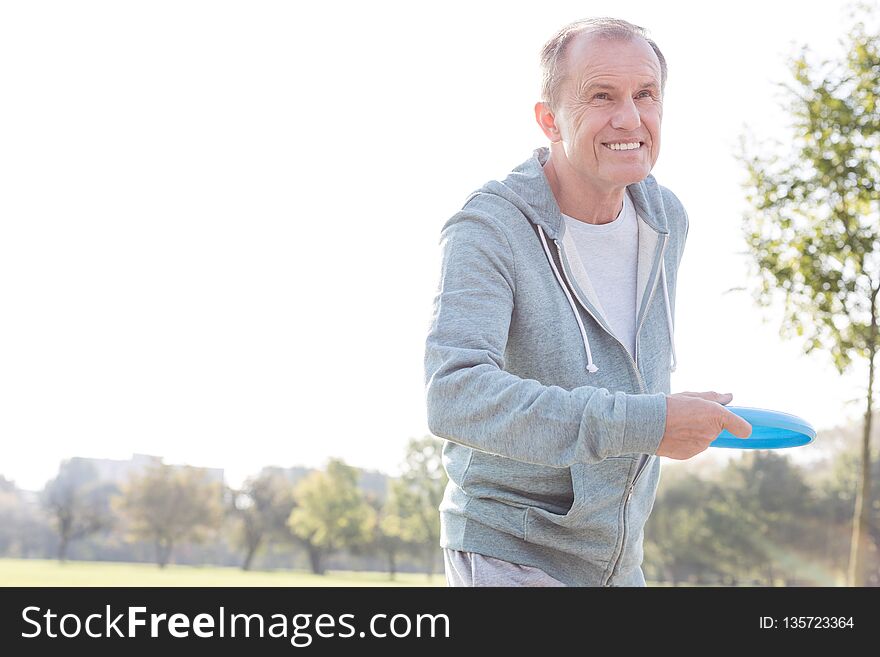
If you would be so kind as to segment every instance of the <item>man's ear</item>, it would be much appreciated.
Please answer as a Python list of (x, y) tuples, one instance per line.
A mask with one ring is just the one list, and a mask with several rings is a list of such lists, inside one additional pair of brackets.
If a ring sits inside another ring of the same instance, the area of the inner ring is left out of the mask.
[(557, 142), (562, 139), (562, 135), (556, 123), (555, 115), (547, 103), (543, 101), (536, 102), (534, 109), (536, 120), (546, 137), (552, 142)]

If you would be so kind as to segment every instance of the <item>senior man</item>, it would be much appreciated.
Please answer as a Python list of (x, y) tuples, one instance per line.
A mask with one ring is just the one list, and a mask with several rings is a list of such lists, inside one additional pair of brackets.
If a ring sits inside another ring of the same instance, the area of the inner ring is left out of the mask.
[(442, 266), (425, 353), (425, 377), (429, 429), (444, 440), (443, 463), (450, 478), (439, 510), (447, 581), (450, 586), (643, 586), (643, 528), (653, 506), (660, 473), (660, 456), (684, 460), (704, 451), (722, 429), (746, 438), (752, 427), (725, 407), (733, 395), (710, 392), (670, 393), (670, 372), (675, 370), (674, 309), (677, 274), (688, 230), (688, 218), (680, 201), (650, 175), (659, 154), (666, 62), (658, 47), (640, 27), (616, 19), (588, 19), (565, 26), (542, 48), (542, 100), (535, 105), (535, 118), (549, 141), (501, 181), (491, 181), (468, 197), (462, 209), (445, 223), (441, 232)]

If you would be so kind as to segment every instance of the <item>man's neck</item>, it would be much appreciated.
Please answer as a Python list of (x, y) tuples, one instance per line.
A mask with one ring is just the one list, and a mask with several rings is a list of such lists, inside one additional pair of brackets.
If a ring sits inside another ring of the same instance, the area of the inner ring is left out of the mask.
[(578, 178), (569, 170), (560, 170), (555, 165), (551, 156), (542, 168), (562, 213), (575, 219), (592, 224), (605, 224), (614, 221), (621, 211), (626, 187), (622, 187), (609, 190), (597, 190)]

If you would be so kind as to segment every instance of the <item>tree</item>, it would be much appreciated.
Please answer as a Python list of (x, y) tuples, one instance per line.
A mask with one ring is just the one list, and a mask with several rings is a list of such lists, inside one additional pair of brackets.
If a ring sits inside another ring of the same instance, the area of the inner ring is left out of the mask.
[(387, 492), (384, 502), (375, 494), (367, 494), (367, 501), (374, 510), (376, 519), (373, 530), (372, 548), (385, 557), (388, 563), (389, 579), (394, 581), (396, 574), (397, 555), (411, 547), (408, 542), (404, 519), (401, 515), (401, 505), (399, 499), (399, 492), (401, 488), (401, 481), (393, 479), (387, 479)]
[(724, 473), (724, 480), (745, 496), (754, 500), (755, 507), (768, 525), (768, 531), (785, 543), (798, 544), (806, 538), (802, 531), (804, 527), (804, 520), (814, 505), (813, 495), (801, 472), (787, 456), (770, 451), (759, 450), (744, 453), (740, 458), (729, 463)]
[(21, 504), (18, 492), (14, 482), (0, 475), (0, 555), (9, 555), (15, 543), (16, 533), (21, 515)]
[(440, 534), (439, 508), (448, 479), (442, 463), (442, 450), (443, 442), (432, 436), (409, 440), (407, 447), (406, 458), (402, 471), (400, 487), (396, 491), (396, 502), (398, 506), (398, 513), (403, 520), (405, 538), (422, 552), (428, 577), (433, 575), (435, 557), (438, 550)]
[(298, 483), (293, 491), (297, 506), (292, 510), (287, 522), (292, 534), (302, 542), (308, 553), (312, 570), (316, 574), (324, 574), (326, 556), (342, 548), (356, 548), (369, 543), (375, 522), (375, 513), (357, 486), (358, 471), (338, 459), (331, 459), (325, 472), (317, 471), (311, 473)]
[(133, 477), (123, 488), (121, 496), (115, 501), (118, 509), (131, 521), (130, 533), (135, 537), (152, 541), (155, 547), (157, 564), (163, 569), (169, 562), (175, 545), (188, 539), (197, 542), (205, 539), (210, 531), (219, 527), (222, 517), (223, 488), (220, 482), (210, 480), (205, 470), (188, 466), (174, 467), (160, 462), (139, 475)]
[(733, 584), (754, 574), (759, 567), (766, 563), (766, 555), (758, 539), (760, 526), (750, 508), (737, 498), (739, 486), (731, 486), (727, 481), (706, 481), (692, 474), (685, 474), (666, 485), (658, 497), (645, 530), (645, 554), (646, 570), (675, 584), (694, 580), (702, 582), (724, 579)]
[(875, 17), (866, 6), (853, 12), (857, 21), (849, 35), (844, 59), (812, 64), (807, 46), (790, 63), (795, 82), (782, 86), (789, 92), (793, 134), (790, 151), (770, 156), (749, 154), (745, 144), (740, 158), (747, 170), (746, 197), (751, 208), (742, 225), (760, 284), (754, 293), (759, 306), (771, 305), (780, 291), (784, 296), (784, 317), (780, 332), (783, 338), (802, 338), (806, 354), (818, 349), (829, 352), (835, 366), (842, 375), (856, 358), (867, 360), (868, 371), (859, 486), (854, 509), (849, 572), (849, 584), (859, 586), (865, 583), (865, 556), (869, 548), (868, 519), (871, 507), (871, 432), (876, 354), (878, 350), (878, 291), (880, 287), (880, 208), (877, 201), (880, 183), (880, 33), (865, 26), (865, 21)]
[(68, 548), (71, 542), (99, 532), (112, 526), (113, 520), (110, 504), (110, 499), (116, 488), (111, 484), (99, 481), (97, 472), (92, 464), (80, 458), (73, 458), (62, 463), (57, 476), (46, 484), (42, 496), (43, 503), (53, 520), (59, 539), (57, 557), (63, 563), (66, 559)]
[(704, 505), (709, 497), (711, 485), (693, 474), (687, 474), (664, 485), (657, 497), (650, 517), (645, 529), (644, 550), (646, 575), (658, 580), (665, 580), (675, 586), (692, 578), (715, 574), (716, 559), (707, 543), (710, 537), (706, 531)]
[(773, 585), (778, 576), (787, 582), (816, 576), (803, 571), (805, 564), (812, 563), (812, 557), (820, 554), (822, 547), (817, 535), (818, 525), (815, 521), (816, 500), (813, 493), (805, 481), (803, 472), (785, 456), (772, 451), (746, 451), (739, 459), (730, 461), (723, 473), (724, 486), (732, 493), (731, 500), (734, 508), (749, 516), (754, 528), (749, 541), (758, 547), (756, 554), (761, 560), (755, 565), (762, 566), (769, 585)]
[[(848, 448), (837, 455), (832, 466), (824, 473), (824, 477), (817, 487), (817, 496), (825, 523), (824, 550), (827, 560), (833, 564), (839, 561), (844, 547), (839, 539), (840, 533), (851, 519), (855, 494), (860, 475), (860, 453), (858, 449)], [(866, 586), (880, 586), (880, 553), (876, 550), (869, 553), (866, 563)], [(870, 512), (867, 532), (875, 545), (880, 546), (880, 503), (874, 503)], [(876, 460), (872, 463), (872, 488), (871, 495), (873, 499), (880, 499), (880, 461)]]
[(241, 489), (232, 492), (231, 513), (239, 522), (235, 538), (237, 543), (246, 551), (242, 566), (242, 570), (250, 570), (254, 557), (260, 549), (272, 538), (287, 534), (288, 530), (286, 522), (295, 505), (293, 497), (293, 487), (278, 468), (264, 468), (257, 476), (247, 479)]

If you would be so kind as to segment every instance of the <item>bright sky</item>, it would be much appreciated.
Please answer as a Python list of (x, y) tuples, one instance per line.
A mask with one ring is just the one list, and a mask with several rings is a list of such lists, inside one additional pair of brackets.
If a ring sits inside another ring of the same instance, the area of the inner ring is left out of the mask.
[(733, 392), (734, 403), (800, 414), (820, 429), (862, 416), (867, 376), (864, 362), (841, 378), (823, 353), (805, 357), (799, 344), (778, 338), (778, 311), (766, 325), (748, 293), (723, 291), (749, 285), (740, 232), (743, 173), (732, 156), (745, 124), (761, 137), (786, 139), (774, 82), (788, 80), (784, 60), (800, 42), (830, 56), (847, 27), (842, 2), (741, 0), (734, 3), (624, 1), (566, 2), (259, 2), (174, 2), (14, 2), (0, 5), (0, 180), (0, 472), (25, 488), (39, 489), (67, 457), (129, 458), (133, 452), (161, 455), (169, 462), (225, 468), (233, 486), (265, 465), (322, 465), (333, 455), (361, 467), (397, 472), (407, 439), (428, 433), (423, 392), (423, 348), (439, 273), (439, 229), (473, 189), (515, 167), (546, 141), (532, 117), (538, 86), (537, 52), (557, 28), (584, 15), (614, 15), (647, 27), (669, 61), (662, 152), (653, 174), (683, 200), (692, 222), (680, 277), (676, 316), (678, 367), (672, 389)]

